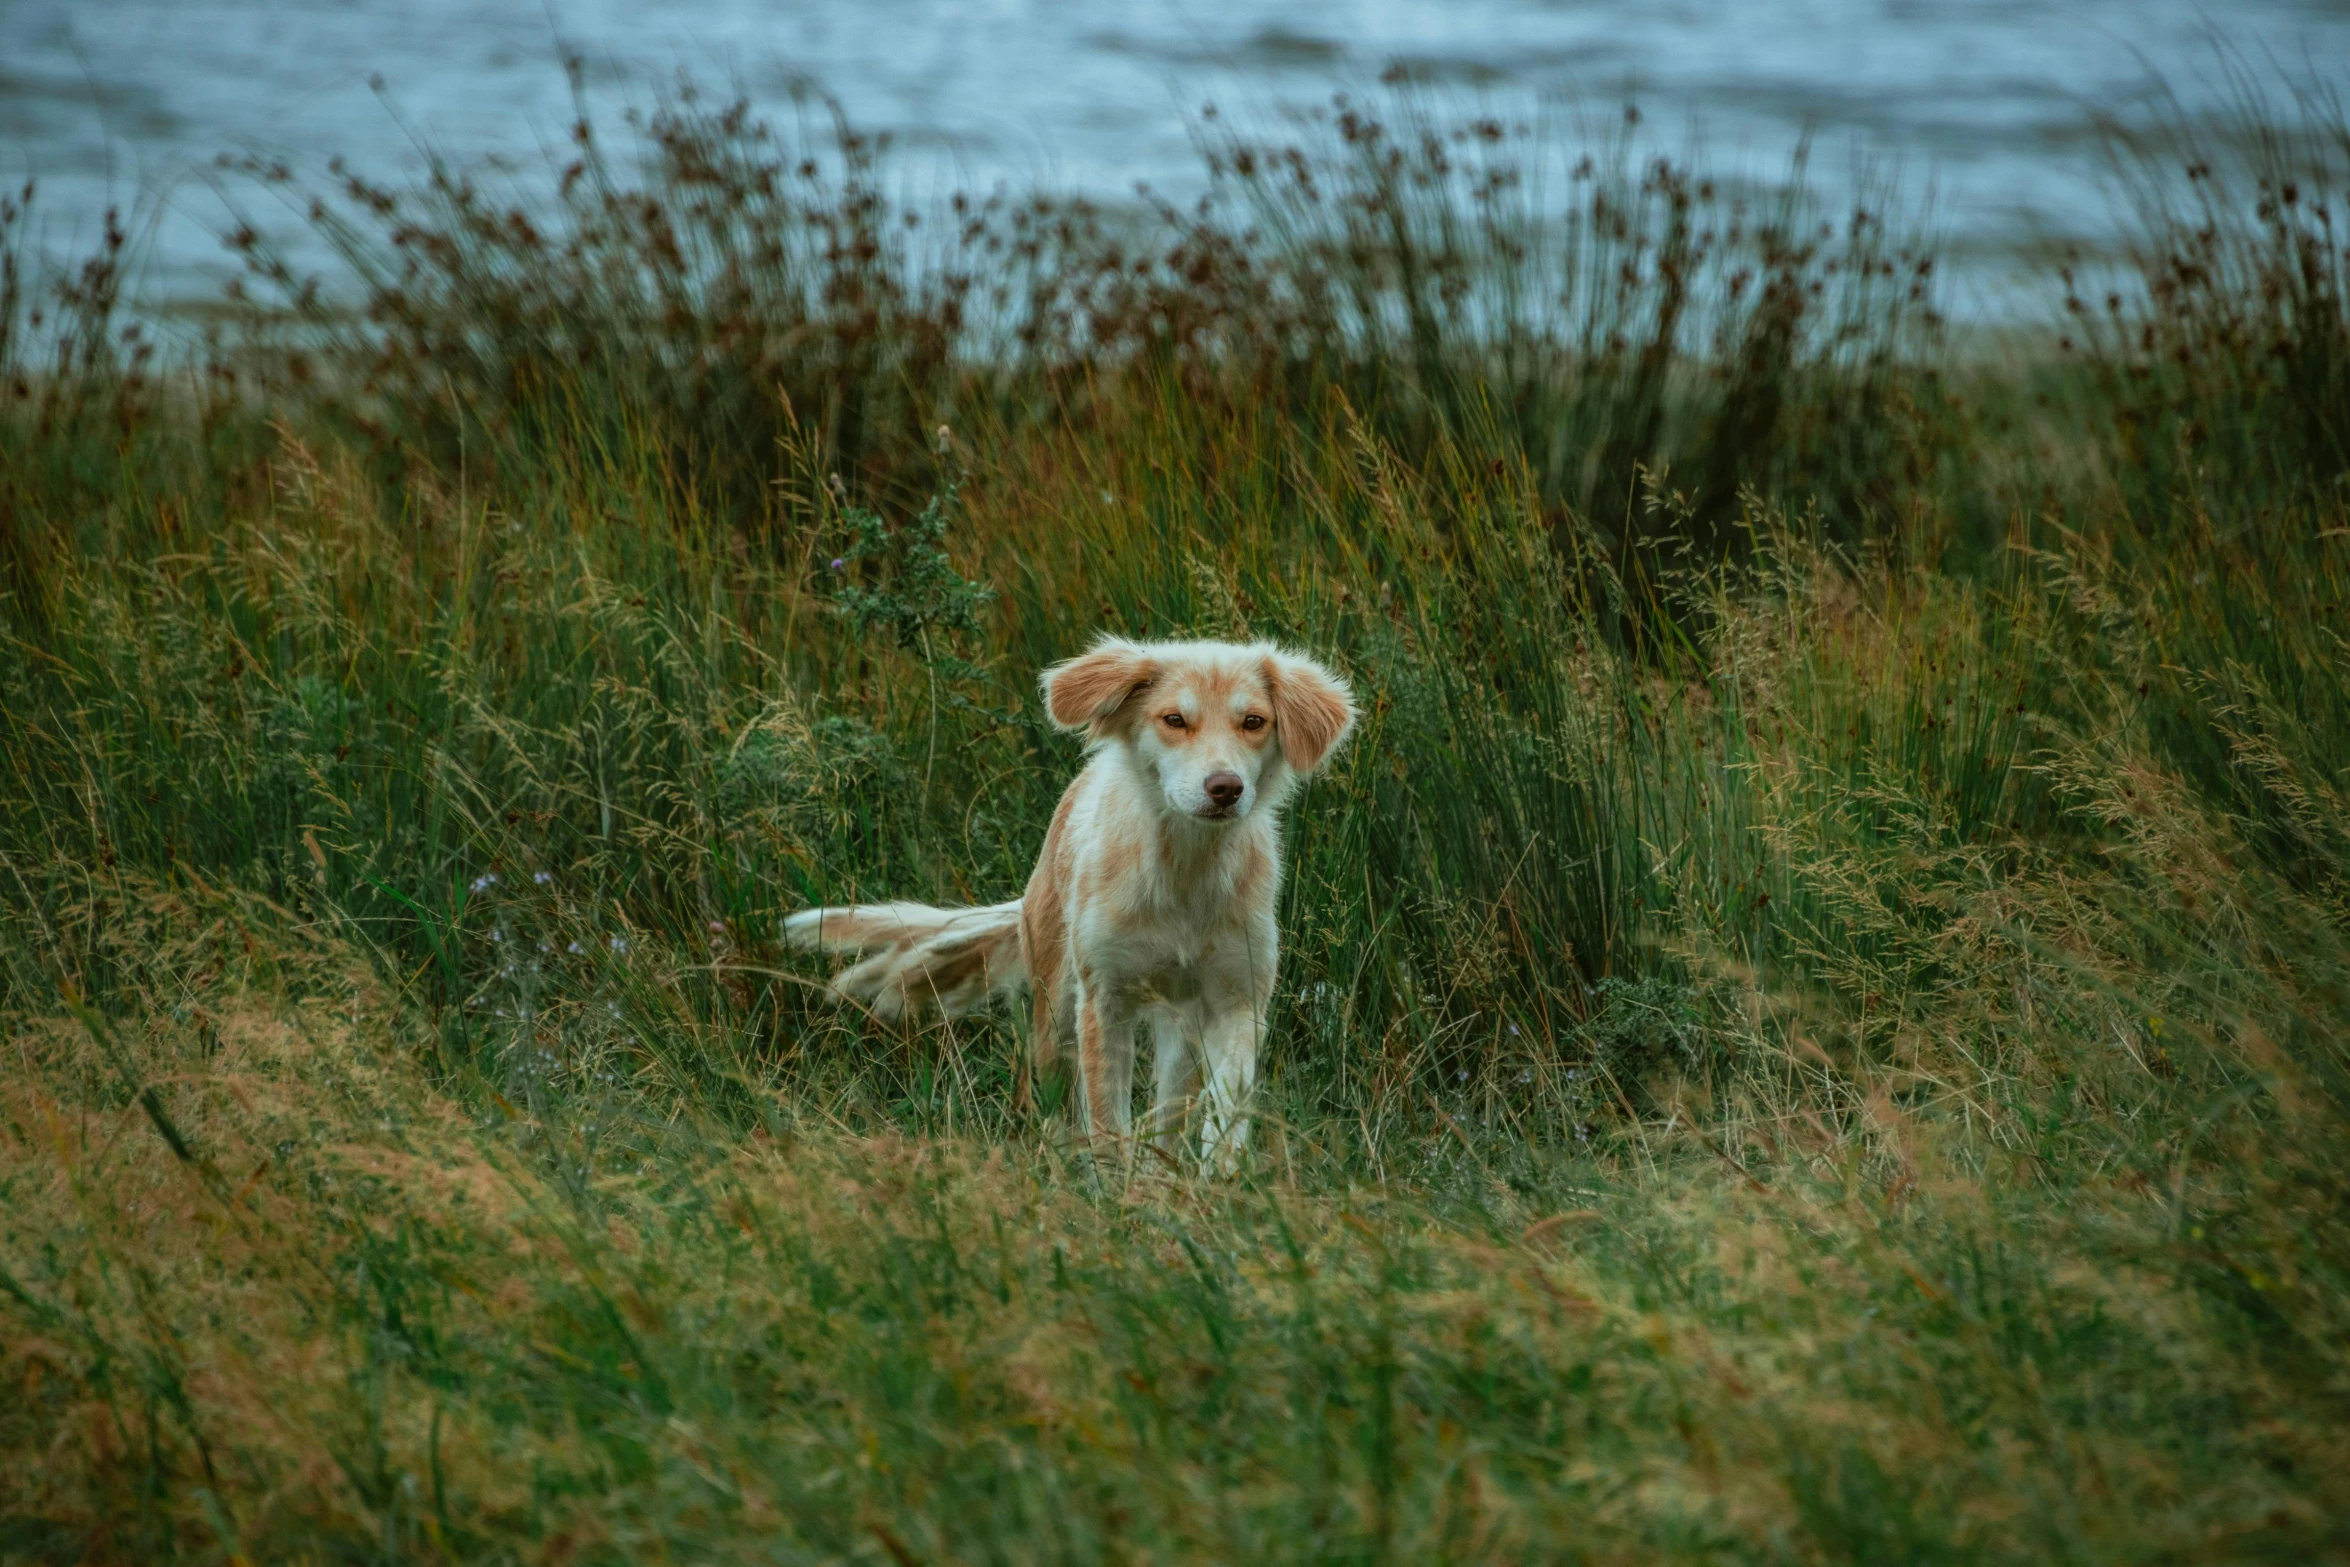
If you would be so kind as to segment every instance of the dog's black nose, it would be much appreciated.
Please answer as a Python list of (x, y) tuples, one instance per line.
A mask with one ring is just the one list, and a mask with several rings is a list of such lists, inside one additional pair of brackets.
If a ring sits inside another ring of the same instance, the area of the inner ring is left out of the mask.
[(1229, 808), (1240, 800), (1245, 788), (1244, 782), (1237, 774), (1230, 772), (1219, 772), (1209, 775), (1204, 781), (1204, 789), (1211, 802), (1219, 808)]

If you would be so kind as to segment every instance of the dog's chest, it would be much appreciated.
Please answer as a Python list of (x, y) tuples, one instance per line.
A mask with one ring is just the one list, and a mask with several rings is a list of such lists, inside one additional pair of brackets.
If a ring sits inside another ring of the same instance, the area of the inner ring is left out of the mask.
[[(1278, 839), (1267, 820), (1219, 830), (1172, 830), (1154, 812), (1106, 792), (1076, 824), (1072, 835), (1079, 846), (1071, 882), (1070, 930), (1078, 966), (1136, 993), (1176, 1002), (1248, 988), (1250, 975), (1270, 962), (1272, 896), (1278, 884)], [(1109, 774), (1105, 789), (1123, 775)]]
[(1096, 921), (1088, 921), (1096, 965), (1117, 972), (1142, 995), (1171, 1004), (1197, 1000), (1205, 990), (1226, 988), (1236, 967), (1246, 969), (1249, 959), (1249, 912), (1233, 898), (1228, 879), (1214, 881), (1134, 886)]
[(1126, 966), (1139, 977), (1145, 976), (1171, 984), (1188, 984), (1196, 988), (1198, 970), (1214, 961), (1220, 948), (1230, 943), (1232, 933), (1226, 920), (1215, 917), (1216, 911), (1162, 905), (1137, 911), (1122, 924), (1120, 945), (1125, 949)]
[(1119, 987), (1136, 1002), (1181, 1007), (1214, 1004), (1251, 990), (1250, 973), (1263, 961), (1242, 931), (1227, 927), (1211, 935), (1191, 934), (1129, 940), (1114, 967), (1122, 979)]

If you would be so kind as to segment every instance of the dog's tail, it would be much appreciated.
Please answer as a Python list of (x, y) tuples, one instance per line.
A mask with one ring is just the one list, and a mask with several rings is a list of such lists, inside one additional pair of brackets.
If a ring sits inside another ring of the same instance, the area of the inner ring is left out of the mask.
[(1020, 938), (1021, 903), (1017, 899), (993, 906), (946, 908), (903, 902), (808, 909), (787, 918), (784, 939), (791, 946), (862, 955), (861, 960), (835, 975), (833, 989), (889, 1020), (933, 1006), (947, 1017), (962, 1016), (995, 995), (1015, 990), (1027, 980), (1027, 969)]

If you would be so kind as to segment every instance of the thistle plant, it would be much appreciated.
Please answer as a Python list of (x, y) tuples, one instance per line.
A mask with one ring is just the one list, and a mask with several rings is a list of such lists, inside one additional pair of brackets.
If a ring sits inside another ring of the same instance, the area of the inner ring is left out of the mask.
[[(980, 677), (982, 668), (964, 655), (963, 644), (980, 633), (983, 613), (996, 597), (993, 589), (960, 574), (946, 546), (949, 524), (962, 510), (961, 477), (950, 470), (918, 513), (893, 529), (877, 511), (858, 505), (842, 505), (839, 518), (850, 539), (829, 567), (845, 579), (833, 591), (832, 605), (861, 638), (885, 632), (901, 650), (917, 653), (928, 677), (930, 708), (925, 751), (924, 788), (934, 776), (941, 680), (968, 681)], [(942, 456), (950, 449), (950, 433), (943, 425), (938, 436)], [(858, 582), (852, 568), (861, 568), (868, 581)]]

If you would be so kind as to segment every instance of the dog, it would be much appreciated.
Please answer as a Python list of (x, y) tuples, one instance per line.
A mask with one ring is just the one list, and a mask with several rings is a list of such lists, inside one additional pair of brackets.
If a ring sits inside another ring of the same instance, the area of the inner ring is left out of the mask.
[(1153, 1035), (1155, 1086), (1148, 1135), (1171, 1155), (1196, 1115), (1200, 1155), (1207, 1168), (1230, 1174), (1246, 1150), (1257, 1061), (1277, 967), (1281, 811), (1300, 782), (1326, 766), (1352, 732), (1358, 712), (1347, 683), (1314, 659), (1268, 643), (1140, 642), (1109, 638), (1040, 676), (1046, 712), (1057, 728), (1086, 735), (1087, 764), (1061, 797), (1022, 897), (986, 907), (944, 908), (901, 902), (803, 910), (785, 921), (787, 943), (861, 957), (832, 980), (834, 990), (886, 1019), (933, 1007), (951, 1017), (1026, 985), (1032, 993), (1036, 1061), (1049, 1066), (1074, 1041), (1079, 1125), (1089, 1141), (1129, 1146), (1137, 1027), (1147, 1021)]

